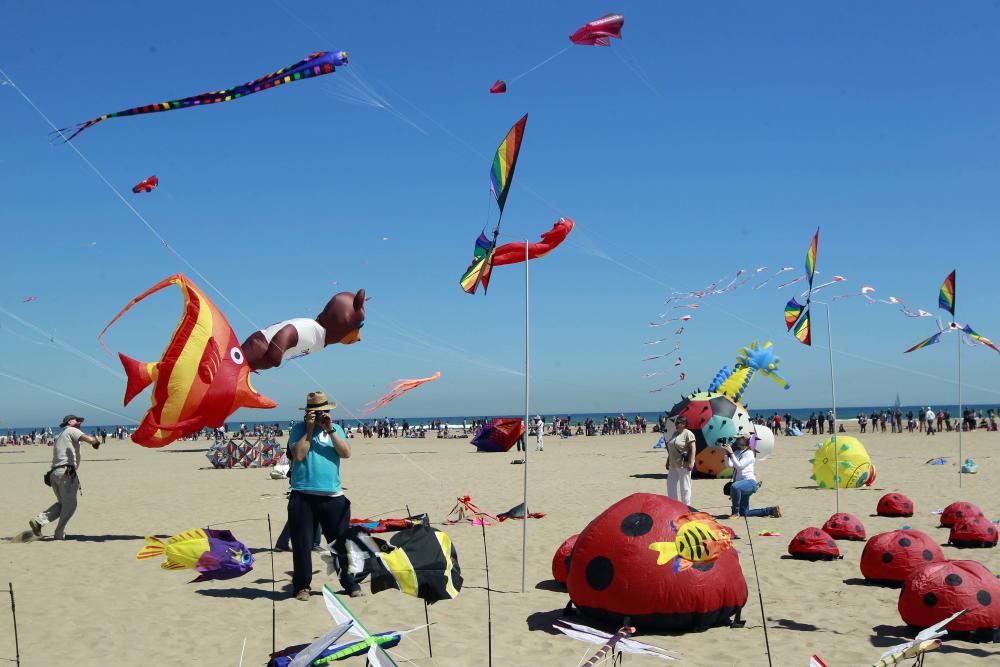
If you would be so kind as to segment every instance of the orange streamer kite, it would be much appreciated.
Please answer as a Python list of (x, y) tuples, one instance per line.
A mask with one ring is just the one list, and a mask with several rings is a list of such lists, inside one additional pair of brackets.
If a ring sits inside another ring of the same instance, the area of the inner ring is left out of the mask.
[(426, 383), (434, 381), (440, 378), (441, 372), (437, 372), (430, 377), (419, 379), (405, 379), (397, 381), (389, 392), (380, 398), (364, 406), (361, 412), (361, 416), (366, 416), (413, 389)]

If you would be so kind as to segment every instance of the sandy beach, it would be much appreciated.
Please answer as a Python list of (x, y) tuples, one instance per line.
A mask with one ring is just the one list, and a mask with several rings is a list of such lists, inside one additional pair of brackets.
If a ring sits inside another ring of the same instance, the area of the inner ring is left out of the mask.
[[(41, 483), (52, 453), (47, 447), (0, 448), (0, 481), (6, 508), (0, 520), (3, 583), (14, 582), (22, 665), (183, 664), (238, 664), (245, 639), (244, 665), (264, 664), (271, 649), (271, 576), (267, 515), (276, 538), (284, 520), (286, 482), (271, 480), (266, 469), (212, 470), (203, 453), (206, 442), (180, 442), (159, 451), (113, 440), (97, 453), (85, 446), (81, 477), (84, 493), (66, 543), (46, 538), (28, 543), (13, 542), (32, 516), (52, 502), (52, 492)], [(526, 593), (521, 594), (521, 522), (511, 521), (486, 528), (492, 589), (492, 647), (494, 665), (574, 665), (592, 648), (551, 631), (569, 597), (551, 584), (550, 561), (559, 544), (616, 501), (634, 492), (665, 493), (664, 454), (652, 448), (658, 434), (547, 440), (544, 453), (530, 452), (530, 508), (547, 516), (530, 521)], [(896, 610), (898, 589), (861, 585), (858, 563), (864, 543), (840, 542), (844, 560), (826, 563), (782, 559), (792, 535), (805, 526), (822, 524), (834, 510), (834, 493), (810, 487), (810, 452), (819, 437), (780, 437), (773, 457), (757, 466), (765, 485), (753, 498), (754, 506), (781, 504), (782, 519), (750, 519), (773, 665), (805, 665), (814, 652), (831, 666), (871, 664), (885, 648), (910, 636)], [(509, 464), (515, 454), (476, 454), (465, 439), (353, 440), (354, 454), (343, 466), (344, 483), (356, 517), (426, 511), (437, 526), (461, 494), (468, 494), (483, 509), (497, 514), (521, 502), (523, 467)], [(872, 434), (861, 436), (879, 470), (874, 488), (841, 491), (841, 509), (862, 517), (869, 536), (907, 524), (945, 543), (948, 535), (931, 512), (959, 499), (977, 502), (991, 519), (1000, 516), (994, 451), (1000, 444), (1000, 434), (978, 431), (965, 435), (965, 456), (975, 458), (981, 468), (958, 488), (957, 434)], [(397, 662), (421, 665), (488, 665), (486, 585), (482, 532), (467, 523), (446, 527), (458, 550), (465, 586), (457, 599), (431, 605), (433, 658), (423, 631), (408, 635), (396, 650)], [(134, 560), (146, 534), (171, 535), (189, 528), (224, 525), (256, 552), (256, 569), (239, 579), (191, 584), (192, 573), (160, 570), (157, 563)], [(686, 665), (768, 665), (753, 562), (743, 522), (727, 522), (742, 538), (737, 544), (750, 595), (745, 611), (746, 627), (676, 635), (640, 634), (641, 640), (676, 651)], [(310, 641), (332, 625), (318, 592), (307, 604), (289, 598), (290, 553), (274, 555), (277, 590), (277, 648)], [(348, 604), (372, 632), (405, 628), (425, 623), (422, 601), (388, 590)], [(977, 665), (1000, 656), (997, 645), (948, 641), (940, 652), (928, 656), (928, 665)], [(906, 492), (917, 504), (911, 520), (873, 517), (876, 500), (888, 490)], [(692, 505), (714, 514), (729, 513), (720, 480), (695, 480)], [(960, 550), (944, 546), (947, 558), (979, 560), (994, 572), (1000, 570), (1000, 553), (995, 549)], [(5, 600), (0, 618), (0, 658), (15, 658), (12, 617)], [(325, 581), (336, 584), (316, 555), (314, 590)], [(652, 658), (626, 656), (625, 664), (655, 664)], [(925, 460), (949, 456), (949, 465), (927, 466)], [(782, 537), (757, 537), (761, 530), (781, 531)]]

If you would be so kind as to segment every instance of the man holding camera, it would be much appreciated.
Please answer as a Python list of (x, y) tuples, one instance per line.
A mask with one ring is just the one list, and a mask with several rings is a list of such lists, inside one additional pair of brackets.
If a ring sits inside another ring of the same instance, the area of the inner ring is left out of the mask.
[(28, 522), (34, 537), (41, 537), (42, 527), (55, 520), (59, 519), (54, 535), (55, 540), (66, 540), (65, 528), (77, 508), (77, 497), (81, 488), (77, 472), (81, 461), (80, 442), (91, 444), (95, 450), (99, 448), (100, 442), (98, 438), (84, 434), (80, 429), (84, 419), (75, 415), (66, 415), (60, 425), (63, 430), (56, 439), (53, 448), (53, 458), (51, 467), (45, 478), (47, 483), (52, 489), (57, 499), (55, 503)]
[(304, 420), (292, 427), (289, 438), (288, 455), (291, 462), (290, 478), (292, 491), (288, 503), (288, 524), (291, 537), (293, 556), (293, 589), (297, 600), (308, 601), (311, 593), (312, 567), (312, 550), (316, 522), (320, 525), (328, 543), (332, 545), (339, 563), (340, 583), (353, 598), (362, 595), (361, 589), (347, 569), (345, 541), (351, 514), (349, 499), (342, 492), (340, 473), (341, 460), (351, 457), (351, 450), (343, 429), (332, 421), (330, 412), (337, 405), (328, 401), (325, 393), (317, 391), (308, 394)]

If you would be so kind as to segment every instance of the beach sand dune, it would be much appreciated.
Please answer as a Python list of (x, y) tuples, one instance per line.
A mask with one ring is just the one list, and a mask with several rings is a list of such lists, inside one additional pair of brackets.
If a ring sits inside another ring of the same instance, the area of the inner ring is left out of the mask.
[[(267, 514), (275, 538), (284, 523), (286, 482), (269, 479), (267, 470), (213, 470), (202, 453), (207, 443), (182, 442), (161, 450), (147, 450), (129, 443), (113, 441), (97, 453), (87, 447), (81, 472), (84, 494), (69, 531), (74, 540), (15, 542), (30, 517), (53, 501), (41, 480), (51, 456), (49, 448), (0, 448), (0, 483), (5, 510), (0, 517), (2, 580), (14, 582), (21, 653), (25, 665), (75, 664), (237, 665), (245, 638), (245, 665), (263, 664), (271, 648), (271, 574)], [(550, 630), (569, 598), (550, 581), (550, 561), (559, 544), (616, 501), (634, 492), (665, 493), (664, 454), (651, 448), (658, 434), (548, 440), (544, 453), (529, 452), (530, 509), (547, 515), (528, 522), (526, 592), (521, 594), (522, 523), (514, 520), (486, 528), (492, 595), (492, 656), (495, 665), (573, 665), (592, 648)], [(801, 527), (821, 525), (834, 511), (834, 492), (810, 487), (808, 460), (819, 436), (780, 437), (773, 457), (757, 466), (764, 486), (753, 498), (754, 505), (781, 504), (783, 518), (749, 520), (774, 665), (805, 665), (814, 652), (831, 666), (871, 664), (885, 648), (909, 637), (896, 609), (898, 590), (863, 584), (858, 565), (864, 543), (840, 542), (844, 560), (813, 563), (784, 558), (788, 541)], [(438, 524), (462, 494), (493, 514), (521, 502), (524, 467), (509, 464), (516, 454), (476, 454), (465, 439), (419, 439), (353, 440), (354, 456), (344, 464), (343, 479), (356, 517), (424, 511)], [(874, 488), (841, 492), (841, 509), (863, 518), (869, 536), (908, 524), (944, 543), (948, 535), (931, 512), (959, 499), (977, 502), (991, 519), (1000, 517), (999, 433), (974, 432), (965, 435), (965, 456), (977, 459), (980, 473), (965, 476), (963, 490), (958, 488), (957, 435), (861, 435), (879, 470)], [(395, 654), (418, 665), (488, 665), (486, 580), (482, 530), (467, 524), (446, 527), (458, 550), (466, 586), (458, 598), (429, 607), (434, 658), (430, 658), (424, 630), (405, 637)], [(204, 526), (226, 527), (256, 552), (256, 569), (239, 579), (191, 584), (192, 572), (161, 570), (156, 562), (137, 562), (135, 556), (147, 534), (166, 536)], [(743, 539), (736, 543), (750, 592), (743, 629), (720, 628), (680, 635), (641, 634), (641, 640), (679, 652), (686, 665), (768, 665), (753, 562), (744, 522), (728, 522)], [(318, 591), (308, 604), (290, 599), (291, 554), (275, 553), (277, 648), (309, 641), (331, 627)], [(423, 602), (392, 590), (348, 602), (372, 633), (424, 624)], [(1000, 645), (949, 641), (927, 664), (955, 666), (1000, 663)], [(695, 480), (692, 504), (713, 514), (729, 514), (721, 480)], [(878, 497), (899, 490), (914, 499), (917, 513), (910, 519), (872, 517)], [(994, 572), (1000, 570), (1000, 551), (943, 549), (948, 558), (979, 560)], [(0, 613), (0, 658), (15, 657), (10, 610)], [(332, 580), (316, 555), (314, 589)], [(948, 456), (948, 465), (926, 466), (925, 460)], [(653, 659), (628, 657), (627, 664), (654, 664)], [(757, 537), (761, 530), (780, 530), (782, 537)]]

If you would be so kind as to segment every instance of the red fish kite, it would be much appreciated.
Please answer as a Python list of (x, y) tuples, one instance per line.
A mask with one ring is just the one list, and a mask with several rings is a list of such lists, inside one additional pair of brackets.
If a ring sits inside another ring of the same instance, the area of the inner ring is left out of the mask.
[[(572, 230), (575, 223), (571, 218), (560, 218), (550, 230), (541, 235), (542, 242), (527, 244), (528, 260), (542, 258), (563, 242)], [(513, 242), (495, 248), (492, 265), (497, 266), (511, 264), (525, 261), (525, 243)]]
[(33, 302), (37, 300), (37, 296), (29, 296), (23, 300), (22, 303), (28, 303)]
[(135, 304), (161, 289), (175, 285), (182, 290), (184, 301), (183, 315), (159, 362), (143, 363), (119, 353), (128, 380), (124, 400), (125, 405), (152, 383), (152, 404), (132, 438), (134, 442), (145, 447), (164, 447), (179, 438), (196, 433), (205, 427), (221, 427), (232, 413), (243, 407), (265, 409), (274, 408), (278, 404), (254, 390), (249, 381), (250, 366), (246, 362), (236, 334), (220, 310), (184, 274), (176, 274), (163, 280), (132, 300), (109, 323), (98, 337), (99, 342), (113, 324)]
[(621, 31), (624, 21), (623, 14), (610, 14), (585, 24), (568, 38), (576, 45), (610, 46), (610, 37), (621, 39)]
[(361, 416), (366, 416), (406, 393), (426, 383), (434, 381), (440, 378), (441, 372), (435, 372), (435, 374), (429, 377), (420, 379), (406, 379), (395, 381), (393, 388), (383, 396), (368, 404), (361, 410)]
[(507, 87), (506, 83), (502, 80), (497, 80), (490, 88), (490, 94), (497, 94), (504, 93), (507, 91)]
[(136, 184), (132, 189), (132, 193), (148, 193), (153, 191), (158, 185), (158, 176), (153, 175)]

